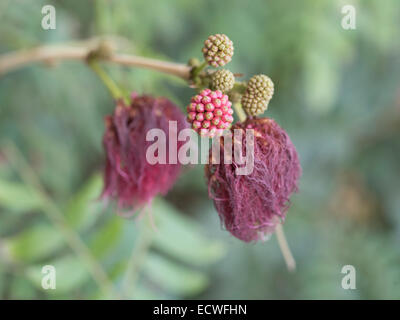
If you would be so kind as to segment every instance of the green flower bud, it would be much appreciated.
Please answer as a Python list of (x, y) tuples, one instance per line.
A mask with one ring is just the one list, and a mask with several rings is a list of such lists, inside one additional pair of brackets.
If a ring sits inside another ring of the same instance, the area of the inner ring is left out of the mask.
[(214, 90), (219, 90), (223, 92), (227, 92), (231, 90), (233, 87), (235, 82), (235, 78), (233, 74), (233, 73), (228, 70), (224, 69), (222, 69), (215, 72), (211, 75), (211, 88)]
[(249, 80), (246, 91), (242, 97), (241, 101), (243, 109), (245, 110), (248, 115), (255, 116), (259, 115), (263, 113), (267, 110), (269, 102), (271, 99), (274, 92), (274, 85), (271, 79), (265, 75), (255, 75)]
[(215, 34), (217, 35), (212, 35), (208, 37), (208, 39), (204, 42), (204, 46), (202, 50), (204, 57), (208, 64), (214, 67), (224, 66), (226, 64), (231, 61), (234, 52), (233, 43), (226, 35), (222, 34)]

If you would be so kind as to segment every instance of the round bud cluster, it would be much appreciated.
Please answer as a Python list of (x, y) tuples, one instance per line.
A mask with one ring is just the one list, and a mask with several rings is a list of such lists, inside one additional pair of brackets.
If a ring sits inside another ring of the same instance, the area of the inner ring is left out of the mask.
[(213, 90), (219, 90), (223, 92), (227, 92), (231, 90), (233, 87), (235, 82), (235, 78), (232, 72), (228, 70), (224, 69), (220, 69), (222, 70), (218, 70), (212, 74), (211, 79), (211, 86)]
[(256, 116), (262, 114), (266, 110), (274, 92), (274, 85), (271, 79), (265, 75), (256, 75), (251, 78), (248, 83), (246, 91), (242, 97), (241, 102), (244, 109), (248, 115), (252, 116)]
[(202, 50), (204, 57), (208, 64), (214, 67), (224, 66), (226, 64), (231, 61), (234, 52), (233, 43), (226, 35), (222, 34), (215, 34), (217, 35), (212, 35), (207, 38), (204, 43), (204, 46)]
[(187, 108), (188, 114), (187, 119), (192, 124), (192, 128), (202, 136), (212, 137), (221, 134), (224, 129), (229, 129), (233, 120), (233, 113), (232, 104), (229, 100), (227, 95), (223, 94), (220, 90), (213, 91), (209, 89), (204, 89), (199, 94), (192, 97), (191, 102)]

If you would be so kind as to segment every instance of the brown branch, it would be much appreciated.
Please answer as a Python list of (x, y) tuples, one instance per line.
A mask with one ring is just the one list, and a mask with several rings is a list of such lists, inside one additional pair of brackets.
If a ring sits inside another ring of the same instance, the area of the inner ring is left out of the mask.
[[(88, 55), (92, 50), (91, 48), (83, 47), (78, 47), (62, 45), (46, 45), (31, 49), (11, 52), (6, 54), (0, 55), (0, 76), (12, 71), (23, 67), (29, 64), (40, 62), (50, 63), (63, 60), (78, 60), (85, 61)], [(191, 67), (187, 65), (183, 64), (169, 62), (126, 54), (115, 53), (110, 55), (109, 57), (101, 57), (102, 61), (115, 63), (120, 65), (151, 69), (168, 74), (177, 76), (185, 80), (189, 80)]]

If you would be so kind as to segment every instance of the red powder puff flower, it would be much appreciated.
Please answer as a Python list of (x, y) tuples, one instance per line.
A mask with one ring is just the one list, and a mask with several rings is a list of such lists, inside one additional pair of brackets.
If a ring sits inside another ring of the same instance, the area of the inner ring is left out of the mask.
[(233, 157), (232, 164), (224, 164), (224, 147), (222, 137), (220, 141), (220, 164), (207, 164), (205, 170), (210, 196), (213, 200), (222, 222), (226, 229), (234, 236), (246, 242), (264, 240), (274, 231), (277, 224), (284, 220), (289, 206), (289, 198), (292, 193), (297, 190), (297, 181), (301, 174), (301, 169), (298, 158), (297, 152), (288, 135), (274, 120), (267, 118), (258, 119), (254, 118), (234, 125), (231, 130), (237, 129), (242, 130), (242, 140), (234, 143), (241, 143), (243, 156), (246, 154), (246, 138), (245, 129), (254, 129), (254, 169), (250, 175), (236, 175), (235, 170), (238, 165)]
[(169, 143), (177, 143), (177, 151), (184, 142), (170, 141), (169, 132), (169, 121), (176, 121), (178, 132), (187, 127), (185, 116), (172, 102), (165, 98), (155, 98), (148, 96), (137, 96), (133, 93), (130, 106), (125, 105), (122, 100), (118, 101), (113, 115), (105, 116), (105, 123), (106, 129), (103, 139), (103, 143), (106, 154), (106, 164), (104, 180), (105, 186), (101, 196), (117, 200), (120, 208), (129, 208), (136, 209), (147, 204), (158, 194), (166, 194), (177, 178), (180, 171), (180, 165), (177, 160), (170, 163), (168, 153), (166, 151), (166, 164), (157, 163), (151, 165), (146, 158), (146, 150), (155, 141), (146, 141), (147, 132), (152, 129), (160, 129), (166, 134), (166, 150), (169, 150)]

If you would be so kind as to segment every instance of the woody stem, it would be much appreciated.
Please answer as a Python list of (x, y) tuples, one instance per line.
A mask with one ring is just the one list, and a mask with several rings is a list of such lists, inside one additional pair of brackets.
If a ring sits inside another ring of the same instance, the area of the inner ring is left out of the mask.
[[(44, 45), (32, 49), (16, 51), (0, 55), (0, 76), (12, 71), (33, 63), (40, 62), (50, 62), (68, 60), (76, 60), (85, 61), (91, 49), (86, 46), (56, 45)], [(185, 64), (176, 63), (164, 61), (121, 53), (114, 53), (102, 58), (101, 60), (125, 66), (129, 66), (150, 69), (179, 77), (185, 80), (189, 80), (190, 76), (191, 67)]]

